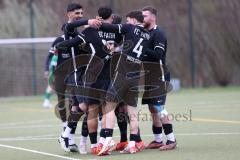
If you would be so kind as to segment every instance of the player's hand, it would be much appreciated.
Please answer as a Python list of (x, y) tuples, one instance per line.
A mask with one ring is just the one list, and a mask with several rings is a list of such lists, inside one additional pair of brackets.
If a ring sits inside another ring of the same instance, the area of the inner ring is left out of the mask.
[(103, 21), (102, 17), (98, 16), (96, 16), (96, 19), (101, 21), (102, 22)]
[(114, 43), (111, 42), (107, 42), (106, 45), (106, 47), (108, 51), (108, 53), (112, 55), (114, 53), (115, 49)]
[(102, 22), (100, 20), (96, 19), (92, 19), (88, 20), (88, 25), (92, 26), (90, 27), (99, 28), (101, 26)]

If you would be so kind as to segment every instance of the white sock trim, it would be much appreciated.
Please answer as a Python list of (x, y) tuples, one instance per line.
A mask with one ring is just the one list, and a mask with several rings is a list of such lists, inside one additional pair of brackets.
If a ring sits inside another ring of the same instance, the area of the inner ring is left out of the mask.
[(99, 143), (104, 144), (105, 142), (105, 138), (101, 137), (100, 136)]
[(154, 134), (154, 140), (159, 143), (163, 141), (163, 134)]
[(97, 144), (91, 144), (91, 148), (97, 147)]
[(174, 142), (175, 141), (175, 137), (173, 133), (171, 133), (167, 135), (167, 140), (173, 141)]
[(86, 145), (87, 141), (87, 137), (81, 136), (80, 139), (80, 145)]
[(67, 127), (67, 122), (63, 122), (63, 127)]
[(136, 143), (135, 141), (130, 141), (128, 145), (128, 147), (134, 147)]
[(69, 137), (71, 130), (71, 128), (67, 127), (66, 128), (62, 135), (64, 137)]

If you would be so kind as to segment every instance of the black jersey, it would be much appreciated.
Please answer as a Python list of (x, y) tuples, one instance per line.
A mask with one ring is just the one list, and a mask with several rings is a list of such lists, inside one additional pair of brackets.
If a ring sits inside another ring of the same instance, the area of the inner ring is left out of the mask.
[[(60, 51), (57, 53), (58, 55), (57, 65), (59, 65), (63, 63), (63, 62), (69, 58), (70, 58), (69, 54), (65, 53), (61, 51)], [(55, 53), (55, 46), (59, 43), (63, 42), (65, 38), (64, 39), (64, 35), (57, 37), (53, 43), (49, 51), (50, 52), (53, 54)]]
[[(119, 62), (116, 67), (117, 67), (118, 72), (120, 72), (124, 74), (131, 72), (137, 72), (140, 70), (141, 66), (141, 62), (147, 53), (148, 48), (149, 48), (151, 43), (150, 38), (151, 38), (150, 34), (147, 30), (146, 31), (142, 25), (122, 24), (113, 25), (107, 24), (102, 24), (101, 28), (100, 29), (108, 31), (116, 32), (122, 34), (124, 37), (124, 45), (122, 55)], [(130, 62), (131, 63), (126, 63), (126, 62)]]
[[(149, 31), (151, 35), (151, 42), (152, 44), (150, 48), (151, 49), (155, 51), (153, 54), (153, 52), (149, 54), (144, 59), (145, 61), (150, 62), (156, 62), (153, 64), (158, 64), (155, 66), (160, 66), (160, 68), (156, 67), (154, 70), (152, 65), (147, 66), (149, 65), (144, 66), (144, 70), (150, 70), (149, 74), (145, 76), (145, 86), (150, 86), (157, 85), (158, 89), (154, 92), (149, 91), (149, 89), (145, 88), (147, 91), (145, 91), (143, 95), (142, 104), (163, 105), (165, 104), (166, 98), (167, 93), (170, 80), (170, 73), (166, 66), (166, 60), (167, 44), (167, 40), (165, 35), (157, 25), (154, 28)], [(158, 80), (162, 80), (159, 83)]]
[(103, 25), (99, 28), (102, 30), (110, 31), (113, 32), (117, 32), (120, 34), (124, 35), (124, 44), (123, 53), (124, 53), (132, 57), (137, 59), (142, 60), (143, 56), (146, 51), (147, 47), (148, 49), (150, 45), (150, 35), (148, 31), (144, 29), (145, 28), (141, 25), (123, 24), (116, 24), (118, 25), (110, 24), (101, 24)]
[[(77, 27), (79, 26), (86, 25), (88, 22), (88, 20), (84, 20), (86, 19), (82, 20), (78, 20), (68, 23), (64, 24), (64, 35), (65, 39), (63, 40), (70, 40), (75, 38), (78, 37), (81, 39), (81, 42), (85, 42), (84, 37), (79, 31), (78, 33)], [(70, 57), (77, 56), (82, 54), (86, 54), (85, 53), (81, 48), (79, 45), (69, 45), (65, 51)]]
[[(65, 45), (63, 50), (60, 46), (60, 48), (57, 53), (58, 57), (57, 65), (59, 66), (61, 64), (65, 61), (71, 58), (72, 57), (72, 53), (71, 53), (72, 51), (70, 47), (68, 48), (67, 46), (65, 50)], [(51, 47), (49, 51), (50, 52), (49, 55), (50, 53), (54, 54), (55, 50), (55, 48), (59, 48), (57, 47), (63, 43), (64, 45), (65, 43), (65, 35), (63, 35), (61, 36), (56, 38)], [(78, 46), (76, 47), (74, 48), (78, 48), (73, 51), (79, 51), (74, 53), (76, 53), (76, 55), (83, 53), (83, 50), (82, 52)]]
[(146, 61), (153, 62), (157, 62), (162, 61), (160, 62), (164, 65), (166, 64), (166, 60), (167, 44), (167, 40), (165, 35), (163, 31), (156, 25), (154, 28), (149, 31), (150, 33), (151, 38), (151, 42), (150, 49), (156, 51), (154, 52), (149, 51), (148, 54), (144, 59)]
[[(94, 77), (95, 77), (99, 80), (110, 81), (110, 66), (111, 50), (112, 44), (115, 47), (118, 42), (119, 44), (122, 40), (122, 35), (114, 32), (104, 32), (100, 30), (91, 27), (87, 27), (84, 31), (74, 38), (63, 42), (58, 45), (59, 48), (68, 48), (74, 46), (78, 46), (83, 43), (84, 43), (88, 44), (84, 47), (88, 53), (92, 54), (92, 57), (94, 57), (98, 59), (96, 62), (94, 58), (90, 58), (90, 61), (88, 62), (87, 69), (84, 74), (89, 74), (94, 73)], [(74, 24), (73, 27), (78, 27), (84, 24), (83, 21), (77, 21), (70, 24)], [(87, 82), (89, 81), (87, 80), (83, 80)], [(101, 70), (98, 69), (101, 68)], [(89, 76), (84, 76), (87, 77)]]
[[(85, 35), (86, 40), (91, 47), (92, 53), (92, 55), (96, 57), (96, 58), (100, 58), (100, 61), (97, 62), (90, 59), (88, 66), (88, 71), (95, 73), (97, 76), (97, 83), (99, 80), (104, 81), (105, 81), (107, 87), (108, 82), (109, 84), (110, 82), (110, 68), (111, 70), (110, 64), (110, 60), (112, 56), (111, 52), (112, 52), (110, 48), (114, 47), (112, 48), (114, 49), (122, 40), (122, 35), (117, 33), (105, 31), (90, 27), (88, 27), (81, 33)], [(98, 69), (99, 64), (95, 64), (99, 62), (103, 65), (102, 66), (101, 72), (97, 73), (96, 72), (99, 68)]]
[(166, 36), (162, 30), (157, 25), (152, 29), (150, 30), (151, 38), (151, 44), (152, 44), (150, 49), (154, 50), (154, 52), (151, 52), (150, 50), (150, 55), (149, 53), (146, 60), (149, 62), (155, 62), (160, 64), (161, 68), (162, 76), (162, 80), (166, 81), (170, 81), (170, 73), (166, 65), (166, 61), (167, 45), (167, 40)]
[(112, 32), (101, 31), (101, 30), (95, 28), (89, 27), (82, 31), (82, 33), (85, 37), (86, 41), (90, 44), (92, 44), (94, 51), (93, 51), (95, 55), (96, 56), (102, 59), (109, 59), (111, 56), (110, 52), (111, 52), (108, 47), (110, 46), (108, 45), (114, 45), (116, 48), (116, 45), (120, 43), (122, 41), (122, 37), (121, 34), (116, 33)]

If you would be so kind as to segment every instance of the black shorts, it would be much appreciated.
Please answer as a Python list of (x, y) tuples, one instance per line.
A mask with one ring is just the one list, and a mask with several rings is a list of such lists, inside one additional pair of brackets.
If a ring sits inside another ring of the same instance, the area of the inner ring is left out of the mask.
[(85, 68), (80, 68), (76, 73), (76, 79), (73, 71), (68, 77), (67, 76), (66, 83), (69, 95), (71, 98), (73, 107), (74, 106), (78, 106), (79, 104), (84, 102), (84, 97), (82, 93), (84, 92), (82, 91), (80, 93), (79, 89), (80, 91), (79, 87), (81, 87), (81, 90), (84, 90), (82, 89), (83, 87), (83, 83), (82, 78), (85, 71)]
[(84, 102), (84, 97), (82, 96), (72, 96), (71, 100), (72, 98), (72, 106), (79, 106), (80, 103), (84, 103), (85, 101)]
[[(169, 91), (168, 87), (169, 88), (168, 86), (170, 85), (170, 73), (169, 73), (165, 75), (165, 86), (167, 86), (162, 88), (165, 88), (158, 92), (159, 94), (159, 96), (155, 96), (152, 98), (151, 98), (144, 92), (142, 100), (142, 104), (158, 105), (165, 105), (167, 94), (168, 90)], [(148, 84), (148, 79), (145, 79), (145, 84)], [(144, 98), (144, 97), (148, 97), (149, 98)], [(156, 95), (158, 94), (153, 94)]]
[(133, 78), (126, 78), (126, 74), (122, 74), (119, 72), (117, 72), (115, 76), (108, 89), (106, 97), (106, 101), (111, 102), (119, 103), (122, 102), (126, 103), (128, 105), (136, 107), (137, 106), (138, 94), (138, 87), (140, 78), (137, 76)]
[(89, 105), (93, 105), (94, 104), (98, 105), (102, 104), (105, 100), (106, 94), (106, 92), (109, 86), (110, 82), (109, 80), (97, 80), (97, 81), (88, 87), (86, 87), (86, 93), (84, 97), (84, 102)]
[(167, 95), (166, 97), (166, 95), (162, 95), (164, 96), (157, 97), (150, 99), (142, 99), (142, 104), (157, 105), (165, 105)]
[(102, 68), (106, 70), (102, 70), (100, 74), (98, 75), (95, 73), (88, 72), (86, 77), (84, 81), (85, 83), (85, 87), (84, 102), (89, 105), (93, 105), (94, 104), (98, 105), (102, 104), (105, 100), (106, 94), (106, 92), (109, 86), (110, 82), (110, 76), (107, 70), (107, 68)]

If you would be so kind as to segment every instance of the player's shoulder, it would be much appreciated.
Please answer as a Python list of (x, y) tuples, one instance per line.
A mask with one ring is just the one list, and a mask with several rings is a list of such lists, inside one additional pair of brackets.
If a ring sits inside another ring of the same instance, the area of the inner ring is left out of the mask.
[(153, 32), (160, 33), (165, 35), (165, 31), (159, 26), (156, 25), (152, 30)]
[(152, 29), (148, 30), (153, 33), (161, 32), (161, 30), (159, 26), (155, 25)]
[(166, 32), (160, 27), (156, 25), (150, 32), (151, 34), (159, 36), (166, 38)]
[(134, 25), (136, 29), (137, 28), (142, 31), (145, 32), (147, 32), (151, 33), (141, 24), (137, 25)]
[(85, 33), (94, 32), (92, 31), (97, 31), (97, 29), (93, 27), (89, 26), (85, 28), (82, 32), (83, 34)]
[(53, 46), (60, 42), (64, 41), (65, 37), (64, 39), (64, 35), (62, 35), (57, 37), (56, 37), (52, 45)]
[(59, 42), (64, 41), (65, 37), (66, 36), (63, 35), (56, 37), (57, 38), (53, 41), (55, 42)]
[(135, 25), (127, 23), (123, 23), (125, 24), (117, 24), (119, 28), (123, 28), (128, 30), (132, 29), (136, 27)]

